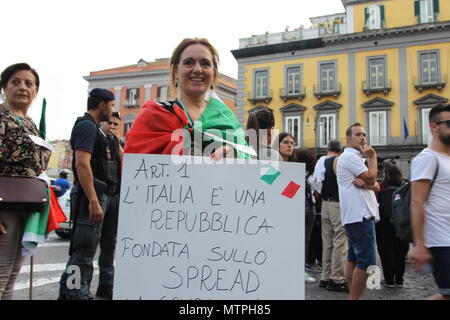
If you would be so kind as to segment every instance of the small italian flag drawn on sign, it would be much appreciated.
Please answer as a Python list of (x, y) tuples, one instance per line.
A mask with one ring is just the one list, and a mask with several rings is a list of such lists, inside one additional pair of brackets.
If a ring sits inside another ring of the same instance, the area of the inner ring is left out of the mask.
[(283, 191), (282, 194), (283, 195), (290, 199), (294, 198), (301, 186), (292, 181), (291, 181)]
[(272, 167), (270, 167), (267, 171), (260, 179), (266, 182), (267, 184), (272, 185), (279, 176), (280, 176), (281, 172)]

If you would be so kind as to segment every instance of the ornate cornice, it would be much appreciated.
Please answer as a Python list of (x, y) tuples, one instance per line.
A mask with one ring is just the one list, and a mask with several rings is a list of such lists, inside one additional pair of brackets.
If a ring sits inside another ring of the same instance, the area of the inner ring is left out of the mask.
[(410, 34), (424, 33), (440, 31), (450, 31), (450, 21), (445, 21), (443, 22), (435, 22), (410, 26), (394, 28), (383, 29), (373, 30), (348, 34), (324, 36), (323, 39), (324, 44), (328, 45), (332, 44), (345, 42), (352, 41), (367, 40), (377, 38), (393, 37), (396, 36)]
[(382, 1), (380, 0), (341, 0), (344, 7), (348, 6), (349, 5), (359, 4), (364, 3)]
[(83, 77), (84, 79), (88, 81), (105, 80), (111, 80), (129, 78), (138, 78), (150, 76), (156, 76), (167, 75), (169, 74), (168, 70), (162, 70), (164, 71), (157, 70), (159, 71), (151, 71), (129, 72), (125, 72), (108, 74), (87, 76)]

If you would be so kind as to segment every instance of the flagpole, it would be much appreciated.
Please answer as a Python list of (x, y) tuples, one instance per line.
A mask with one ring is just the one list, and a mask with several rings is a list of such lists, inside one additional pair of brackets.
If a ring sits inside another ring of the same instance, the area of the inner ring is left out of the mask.
[(29, 294), (29, 300), (32, 300), (32, 296), (33, 282), (33, 267), (34, 261), (34, 257), (33, 254), (30, 258), (30, 277)]
[[(41, 115), (39, 126), (40, 134), (41, 132), (41, 137), (46, 140), (46, 100), (47, 99), (43, 98), (42, 106)], [(29, 296), (29, 300), (32, 300), (33, 280), (33, 273), (34, 257), (35, 256), (31, 255), (30, 260), (30, 275)]]

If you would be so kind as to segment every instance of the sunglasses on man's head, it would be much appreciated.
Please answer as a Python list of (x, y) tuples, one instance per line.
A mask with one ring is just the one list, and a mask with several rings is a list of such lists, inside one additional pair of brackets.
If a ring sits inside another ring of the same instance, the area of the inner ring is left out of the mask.
[(439, 125), (439, 124), (444, 123), (445, 123), (448, 128), (450, 128), (450, 118), (449, 120), (445, 120), (434, 122)]
[(116, 127), (120, 125), (119, 123), (112, 121), (108, 121), (109, 125), (114, 125)]

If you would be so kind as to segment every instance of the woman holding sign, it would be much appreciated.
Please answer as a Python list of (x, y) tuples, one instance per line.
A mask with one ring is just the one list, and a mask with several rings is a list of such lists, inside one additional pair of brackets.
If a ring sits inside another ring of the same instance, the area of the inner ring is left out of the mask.
[[(188, 39), (183, 40), (175, 49), (170, 61), (170, 81), (177, 94), (177, 100), (159, 103), (150, 100), (145, 103), (141, 112), (126, 136), (125, 153), (173, 154), (178, 155), (197, 155), (210, 156), (214, 159), (233, 156), (248, 158), (247, 154), (241, 151), (246, 144), (244, 131), (233, 112), (219, 99), (214, 90), (218, 77), (218, 55), (216, 49), (205, 39)], [(227, 141), (225, 145), (219, 142), (223, 139)], [(219, 139), (211, 144), (215, 136)]]
[[(7, 67), (2, 73), (0, 79), (0, 86), (3, 96), (4, 103), (0, 104), (0, 179), (0, 198), (8, 198), (2, 194), (7, 192), (11, 181), (22, 183), (36, 183), (36, 181), (22, 178), (38, 177), (43, 173), (50, 157), (50, 151), (46, 148), (39, 131), (32, 119), (27, 114), (32, 102), (36, 96), (39, 88), (39, 77), (36, 71), (24, 62)], [(15, 281), (21, 269), (23, 258), (21, 251), (21, 243), (24, 232), (25, 223), (30, 211), (14, 208), (2, 202), (0, 209), (0, 300), (12, 299)], [(20, 193), (23, 190), (12, 190)]]

